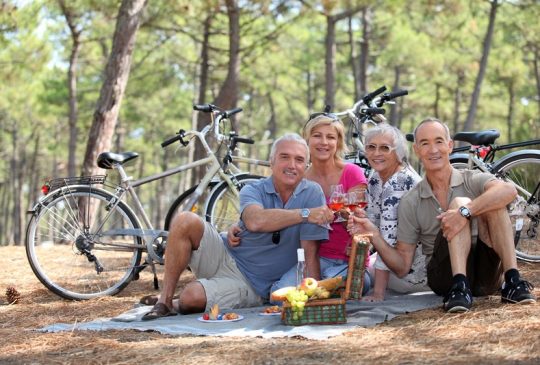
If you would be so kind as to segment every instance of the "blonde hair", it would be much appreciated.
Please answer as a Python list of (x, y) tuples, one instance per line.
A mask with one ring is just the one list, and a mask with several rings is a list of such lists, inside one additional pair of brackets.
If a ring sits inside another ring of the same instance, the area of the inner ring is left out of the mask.
[(334, 157), (335, 160), (343, 160), (346, 153), (349, 151), (345, 143), (345, 127), (342, 121), (338, 117), (328, 113), (318, 115), (309, 120), (305, 125), (303, 129), (303, 136), (306, 141), (308, 141), (314, 129), (322, 125), (327, 126), (333, 126), (337, 133), (337, 144), (336, 153)]

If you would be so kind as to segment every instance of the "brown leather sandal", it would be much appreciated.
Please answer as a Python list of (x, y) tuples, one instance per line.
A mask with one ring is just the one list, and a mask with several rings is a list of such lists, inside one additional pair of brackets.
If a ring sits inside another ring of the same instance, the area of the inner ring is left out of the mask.
[(161, 303), (156, 303), (153, 307), (149, 312), (142, 316), (141, 320), (144, 321), (154, 320), (159, 318), (173, 316), (177, 315), (177, 313), (168, 308), (165, 304)]
[[(141, 298), (139, 302), (139, 303), (145, 305), (155, 305), (158, 301), (159, 296), (157, 295), (147, 295), (142, 297)], [(173, 300), (178, 299), (180, 298), (178, 297), (180, 296), (176, 295), (174, 297), (173, 295)]]

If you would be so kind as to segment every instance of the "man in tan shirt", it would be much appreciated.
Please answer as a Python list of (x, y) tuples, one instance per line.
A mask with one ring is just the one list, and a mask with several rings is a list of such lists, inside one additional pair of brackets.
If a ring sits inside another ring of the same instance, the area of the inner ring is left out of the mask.
[(512, 184), (497, 179), (491, 174), (468, 170), (456, 170), (451, 166), (449, 158), (453, 145), (447, 125), (436, 119), (428, 118), (421, 122), (415, 130), (414, 151), (422, 163), (425, 171), (425, 178), (402, 199), (399, 206), (397, 244), (394, 248), (382, 244), (378, 230), (365, 218), (354, 217), (348, 222), (352, 232), (366, 231), (374, 233), (373, 244), (389, 268), (399, 276), (404, 276), (409, 272), (417, 242), (421, 243), (423, 252), (426, 256), (428, 284), (437, 295), (444, 295), (444, 309), (450, 312), (468, 311), (472, 307), (473, 296), (493, 294), (502, 286), (501, 301), (512, 303), (532, 303), (537, 300), (531, 292), (534, 286), (521, 278), (517, 268), (511, 221), (505, 207), (516, 198), (517, 192)]

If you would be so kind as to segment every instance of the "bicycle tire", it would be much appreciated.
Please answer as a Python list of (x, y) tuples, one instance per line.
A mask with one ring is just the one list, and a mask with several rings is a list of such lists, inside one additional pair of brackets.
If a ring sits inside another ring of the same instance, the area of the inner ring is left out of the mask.
[[(116, 197), (105, 190), (88, 186), (70, 186), (55, 191), (38, 204), (28, 225), (25, 242), (27, 258), (34, 273), (44, 286), (61, 297), (72, 300), (84, 300), (118, 293), (127, 286), (133, 277), (135, 268), (140, 265), (143, 244), (141, 237), (111, 231), (119, 229), (141, 228), (140, 223), (130, 208), (122, 200), (115, 205)], [(97, 263), (104, 269), (99, 272)], [(89, 255), (81, 253), (85, 248)], [(96, 260), (91, 262), (91, 256)]]
[[(240, 218), (239, 203), (236, 194), (232, 193), (229, 186), (226, 182), (222, 182), (212, 190), (205, 211), (205, 219), (213, 225), (219, 231), (217, 232), (227, 231), (230, 225), (237, 222)], [(237, 175), (236, 178), (240, 184), (240, 189), (247, 184), (255, 182), (265, 177), (262, 176), (247, 174)]]
[[(164, 224), (164, 230), (168, 231), (170, 227), (171, 222), (174, 216), (176, 215), (177, 211), (183, 211), (185, 207), (182, 205), (187, 202), (187, 198), (194, 192), (198, 185), (195, 185), (190, 188), (184, 192), (177, 198), (175, 200), (170, 207), (167, 213)], [(197, 213), (198, 211), (198, 206), (194, 206), (191, 210), (192, 212)]]
[(468, 169), (468, 155), (464, 154), (457, 154), (453, 155), (450, 155), (450, 163), (454, 168), (459, 169)]
[[(502, 178), (513, 182), (518, 190), (518, 196), (509, 206), (509, 213), (511, 218), (516, 248), (516, 255), (519, 260), (530, 262), (540, 262), (540, 241), (538, 232), (540, 217), (540, 151), (534, 150), (523, 150), (512, 153), (497, 161), (492, 169), (492, 173)], [(522, 226), (516, 236), (516, 228)]]

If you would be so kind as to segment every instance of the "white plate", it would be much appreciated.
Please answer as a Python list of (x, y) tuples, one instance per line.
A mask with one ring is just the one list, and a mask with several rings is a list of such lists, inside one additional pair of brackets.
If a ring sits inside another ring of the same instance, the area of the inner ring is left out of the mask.
[(263, 316), (276, 316), (281, 315), (281, 310), (280, 312), (270, 313), (263, 312), (259, 312), (258, 315)]
[(202, 316), (197, 318), (197, 320), (202, 322), (209, 323), (218, 323), (233, 322), (241, 320), (245, 318), (241, 315), (238, 315), (238, 318), (229, 320), (204, 320)]

